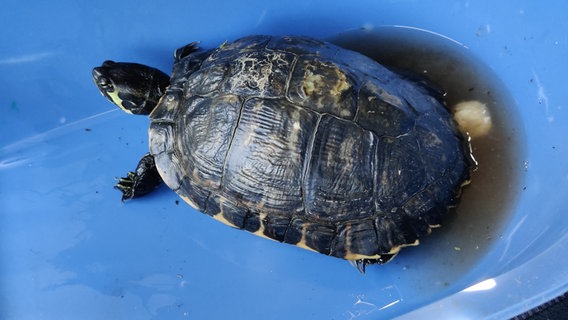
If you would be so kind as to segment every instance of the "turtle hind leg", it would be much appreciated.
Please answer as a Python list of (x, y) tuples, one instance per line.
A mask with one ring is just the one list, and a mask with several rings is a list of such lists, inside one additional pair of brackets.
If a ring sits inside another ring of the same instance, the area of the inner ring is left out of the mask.
[(122, 192), (122, 201), (140, 197), (145, 195), (151, 192), (161, 184), (162, 180), (158, 172), (152, 154), (147, 153), (140, 160), (134, 172), (128, 172), (127, 176), (119, 179), (119, 182), (114, 187)]
[(390, 261), (396, 254), (387, 254), (385, 255), (381, 255), (380, 258), (376, 259), (359, 259), (351, 261), (351, 264), (355, 266), (360, 273), (364, 274), (366, 270), (366, 266), (368, 265), (377, 264), (384, 264)]

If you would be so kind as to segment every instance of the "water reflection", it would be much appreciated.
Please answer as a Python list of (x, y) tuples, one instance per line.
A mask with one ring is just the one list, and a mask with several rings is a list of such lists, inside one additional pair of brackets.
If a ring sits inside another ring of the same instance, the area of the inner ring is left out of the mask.
[(38, 61), (49, 57), (54, 55), (56, 53), (49, 51), (45, 51), (47, 52), (41, 52), (29, 54), (26, 54), (14, 56), (4, 58), (0, 58), (0, 64), (17, 64), (37, 62)]

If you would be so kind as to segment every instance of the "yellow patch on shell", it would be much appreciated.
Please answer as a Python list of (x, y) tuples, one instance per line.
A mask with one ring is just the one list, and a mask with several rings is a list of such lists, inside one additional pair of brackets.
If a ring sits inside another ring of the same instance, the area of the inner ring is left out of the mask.
[[(311, 95), (314, 93), (319, 94), (323, 94), (322, 88), (328, 87), (329, 88), (329, 84), (325, 84), (326, 79), (322, 75), (318, 74), (315, 74), (309, 69), (305, 71), (302, 89), (307, 96)], [(347, 80), (347, 78), (344, 73), (337, 68), (334, 68), (335, 72), (337, 76), (337, 80), (333, 87), (329, 89), (329, 93), (334, 96), (339, 96), (343, 91), (348, 90), (351, 86)]]
[(321, 87), (324, 80), (323, 76), (322, 76), (318, 74), (314, 74), (311, 70), (307, 70), (305, 74), (302, 89), (307, 96), (311, 95), (315, 92)]
[(299, 242), (295, 244), (297, 246), (310, 251), (317, 252), (316, 250), (312, 248), (307, 245), (304, 238), (302, 238)]
[(355, 254), (348, 252), (343, 258), (346, 260), (352, 260), (371, 259), (380, 259), (381, 257), (382, 256), (378, 254), (371, 256), (360, 254)]
[(264, 224), (264, 220), (267, 216), (267, 214), (265, 213), (260, 213), (259, 216), (259, 223), (260, 225), (258, 230), (252, 233), (258, 236), (259, 236), (266, 238), (271, 239), (264, 234), (265, 228)]
[(199, 210), (198, 207), (192, 200), (185, 196), (182, 196), (180, 195), (181, 198), (193, 208), (197, 210)]
[(302, 229), (302, 233), (301, 231), (302, 236), (301, 238), (295, 245), (304, 249), (312, 251), (317, 252), (316, 250), (312, 248), (307, 245), (306, 238), (307, 228), (308, 224), (304, 223)]
[(402, 248), (410, 246), (415, 246), (419, 245), (419, 241), (418, 239), (414, 242), (409, 244), (405, 244), (398, 246), (393, 247), (388, 253), (382, 254), (378, 254), (370, 256), (368, 255), (353, 253), (347, 251), (344, 257), (343, 258), (347, 260), (351, 260), (372, 259), (377, 259), (381, 258), (382, 255), (396, 255)]
[(212, 216), (215, 219), (225, 224), (234, 228), (239, 228), (231, 222), (227, 220), (224, 216), (223, 210), (223, 206), (222, 201), (223, 203), (223, 198), (221, 197), (220, 196), (219, 201), (220, 212)]
[(238, 228), (238, 227), (226, 219), (222, 213), (222, 212), (212, 216), (212, 217), (217, 220), (225, 224), (234, 228)]
[(333, 95), (339, 95), (344, 91), (350, 88), (351, 86), (347, 80), (345, 74), (338, 69), (335, 69), (338, 79), (334, 87), (331, 89), (330, 93)]

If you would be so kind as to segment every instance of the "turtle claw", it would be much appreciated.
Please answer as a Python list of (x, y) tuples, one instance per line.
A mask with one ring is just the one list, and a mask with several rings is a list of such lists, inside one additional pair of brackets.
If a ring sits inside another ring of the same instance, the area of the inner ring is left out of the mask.
[(161, 184), (162, 180), (156, 168), (153, 156), (148, 153), (142, 157), (142, 158), (139, 162), (135, 171), (128, 172), (126, 177), (122, 177), (114, 187), (123, 193), (121, 200), (124, 201), (143, 196), (149, 193)]
[(356, 260), (351, 260), (349, 261), (351, 265), (353, 265), (361, 274), (365, 274), (367, 265), (377, 263), (377, 260), (369, 259), (358, 259)]
[(128, 172), (126, 177), (120, 178), (118, 183), (114, 186), (114, 188), (119, 190), (123, 193), (121, 200), (122, 201), (130, 200), (130, 199), (134, 198), (134, 187), (136, 176), (134, 172)]
[(174, 56), (176, 62), (179, 61), (194, 52), (198, 51), (199, 47), (198, 46), (199, 42), (193, 42), (180, 48), (175, 51)]
[(357, 259), (359, 260), (355, 260), (353, 264), (361, 274), (365, 274), (366, 269), (366, 265), (369, 263), (367, 259)]
[(359, 259), (350, 261), (351, 264), (356, 267), (359, 272), (363, 274), (365, 274), (367, 265), (378, 264), (384, 264), (390, 261), (397, 254), (387, 254), (379, 256), (377, 259)]

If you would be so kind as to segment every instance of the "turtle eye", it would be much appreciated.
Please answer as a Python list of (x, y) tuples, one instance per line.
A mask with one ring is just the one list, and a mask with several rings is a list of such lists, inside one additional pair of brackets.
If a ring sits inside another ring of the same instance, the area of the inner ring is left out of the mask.
[(101, 90), (107, 92), (114, 92), (114, 87), (112, 83), (106, 78), (102, 78), (98, 80), (97, 84), (100, 89)]
[(97, 80), (97, 82), (98, 86), (102, 89), (106, 89), (105, 90), (111, 87), (111, 84), (109, 83), (107, 78), (103, 77), (102, 77)]
[(93, 77), (96, 84), (99, 88), (99, 89), (103, 91), (110, 92), (114, 91), (113, 85), (109, 78), (103, 75), (103, 73), (102, 68), (94, 68), (93, 71)]

